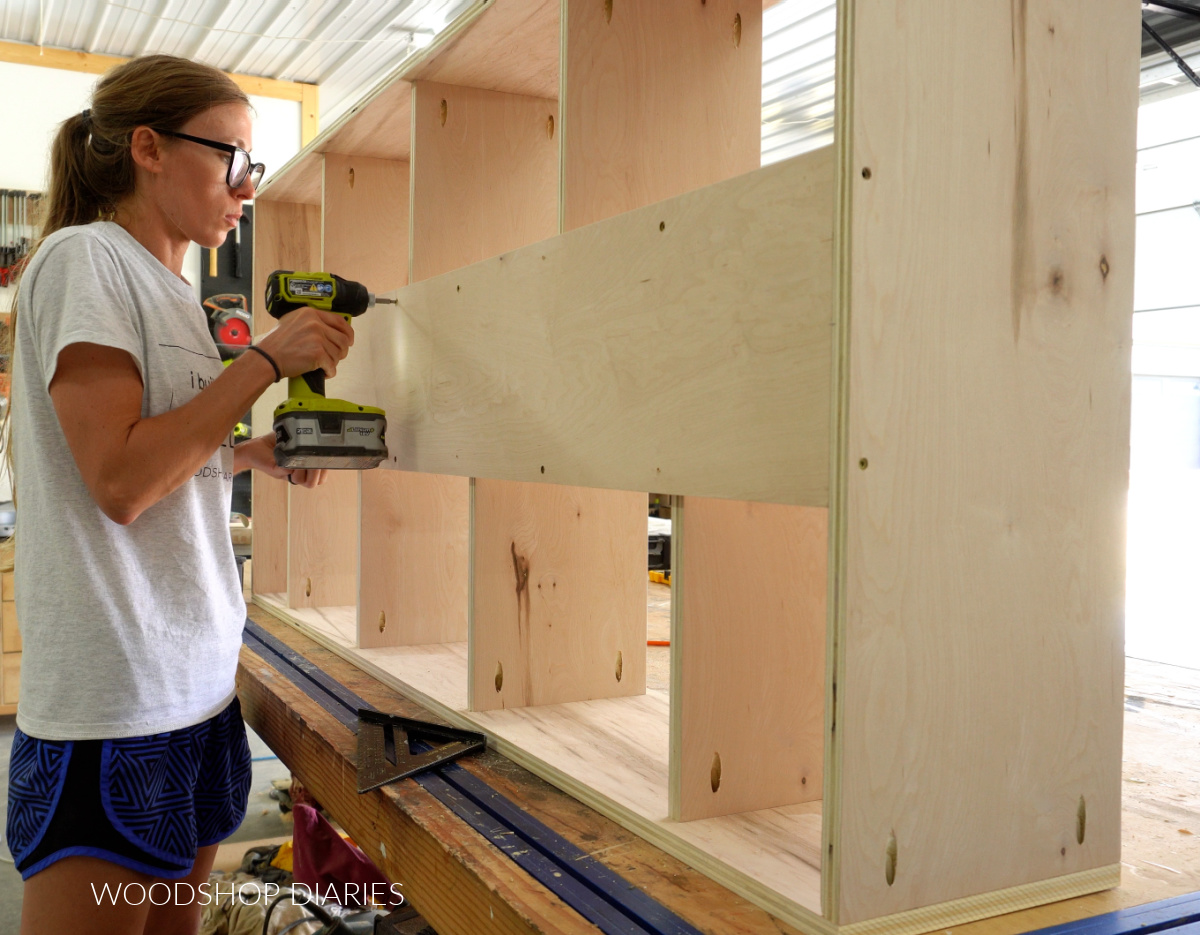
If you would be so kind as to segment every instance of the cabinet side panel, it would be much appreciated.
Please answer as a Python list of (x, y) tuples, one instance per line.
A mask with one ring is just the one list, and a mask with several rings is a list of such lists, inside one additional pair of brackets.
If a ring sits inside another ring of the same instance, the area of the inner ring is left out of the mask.
[(837, 685), (835, 774), (840, 785), (833, 846), (841, 851), (835, 921), (844, 924), (1119, 863), (1120, 850), (1125, 508), (1128, 473), (1136, 115), (1139, 59), (1137, 6), (1120, 0), (1027, 0), (1011, 3), (854, 2), (851, 195), (848, 412), (845, 549), (845, 600), (837, 622), (846, 675)]

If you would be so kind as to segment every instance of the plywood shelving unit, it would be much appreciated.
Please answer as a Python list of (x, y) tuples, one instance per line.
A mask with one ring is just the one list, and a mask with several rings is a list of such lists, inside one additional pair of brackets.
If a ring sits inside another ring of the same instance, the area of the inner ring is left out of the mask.
[[(255, 601), (455, 723), (482, 727), (504, 753), (789, 922), (818, 932), (919, 932), (1117, 884), (1119, 858), (1124, 493), (1127, 473), (1137, 51), (1136, 7), (1119, 0), (839, 3), (838, 145), (759, 169), (762, 8), (755, 0), (636, 4), (623, 0), (482, 0), (273, 178), (256, 199), (256, 279), (275, 268), (326, 268), (399, 298), (356, 322), (357, 343), (328, 392), (387, 409), (390, 462), (371, 473), (340, 472), (315, 492), (255, 477)], [(671, 691), (646, 690), (646, 491), (674, 494)], [(255, 405), (255, 426), (269, 425), (281, 386)]]

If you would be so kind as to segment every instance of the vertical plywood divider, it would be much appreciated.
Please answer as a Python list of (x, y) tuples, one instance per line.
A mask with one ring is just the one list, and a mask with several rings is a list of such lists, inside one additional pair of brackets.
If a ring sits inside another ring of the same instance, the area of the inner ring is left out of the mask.
[[(686, 519), (674, 533), (675, 596), (672, 668), (672, 752), (669, 806), (673, 818), (688, 820), (820, 799), (822, 792), (827, 510), (687, 498)], [(760, 165), (762, 3), (725, 0), (680, 4), (591, 3), (568, 0), (565, 30), (563, 224), (569, 229), (753, 170)]]
[(852, 28), (838, 72), (849, 106), (840, 116), (844, 216), (839, 327), (848, 331), (847, 380), (841, 392), (843, 527), (831, 559), (841, 570), (834, 619), (841, 673), (837, 680), (829, 784), (836, 787), (826, 851), (836, 857), (824, 909), (840, 925), (1040, 881), (1093, 872), (1098, 887), (1116, 880), (1120, 854), (1125, 512), (1128, 467), (1139, 9), (1123, 0), (1032, 0), (1015, 4), (932, 1), (918, 4), (844, 3), (838, 29)]
[(675, 578), (678, 612), (672, 636), (673, 670), (677, 686), (672, 702), (681, 712), (673, 753), (671, 817), (685, 821), (821, 799), (823, 778), (827, 540), (827, 509), (686, 497), (679, 512), (682, 550)]
[[(384, 468), (359, 473), (358, 534), (358, 646), (365, 648), (465, 640), (466, 626), (466, 480), (391, 471)], [(382, 294), (408, 283), (410, 168), (409, 161), (326, 154), (324, 177), (326, 269), (364, 283), (370, 291)], [(330, 385), (331, 391), (357, 402), (376, 403), (370, 351), (371, 333), (386, 324), (381, 320), (398, 312), (393, 307), (381, 304), (356, 321), (356, 344)], [(447, 510), (444, 486), (458, 480), (461, 508)], [(394, 432), (390, 444), (399, 443)]]
[[(471, 482), (470, 506), (470, 706), (481, 710), (644, 692), (644, 657), (618, 672), (617, 657), (636, 656), (644, 639), (645, 613), (640, 563), (644, 563), (644, 520), (636, 552), (622, 554), (612, 548), (613, 535), (629, 540), (628, 528), (615, 532), (613, 524), (629, 526), (631, 494), (476, 479)], [(558, 230), (558, 101), (424, 81), (414, 85), (412, 276), (415, 282), (557, 234)]]
[[(303, 268), (319, 261), (321, 246), (321, 210), (319, 206), (261, 199), (256, 202), (254, 233), (254, 283), (262, 283), (269, 272), (278, 268)], [(289, 492), (286, 482), (254, 472), (252, 483), (252, 509), (254, 529), (253, 560), (253, 588), (256, 593), (277, 594), (288, 592)], [(253, 406), (252, 419), (255, 434), (271, 432), (274, 408), (286, 395), (285, 383), (281, 382), (268, 389)], [(254, 287), (251, 291), (254, 334), (259, 337), (274, 326), (274, 321), (266, 314), (262, 290)]]

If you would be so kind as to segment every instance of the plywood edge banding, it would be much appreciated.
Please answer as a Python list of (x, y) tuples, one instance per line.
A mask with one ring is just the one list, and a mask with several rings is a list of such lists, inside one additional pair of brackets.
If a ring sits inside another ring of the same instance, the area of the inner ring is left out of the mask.
[(1114, 888), (1120, 884), (1120, 863), (938, 904), (866, 921), (837, 927), (838, 935), (913, 935), (947, 928)]

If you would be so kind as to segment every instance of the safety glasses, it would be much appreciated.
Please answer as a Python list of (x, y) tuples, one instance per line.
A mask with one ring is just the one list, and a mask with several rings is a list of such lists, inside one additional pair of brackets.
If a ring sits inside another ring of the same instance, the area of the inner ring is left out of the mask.
[(233, 145), (202, 138), (171, 130), (151, 127), (154, 132), (192, 142), (225, 152), (229, 154), (227, 177), (227, 184), (234, 189), (240, 187), (249, 175), (252, 186), (257, 189), (265, 171), (264, 164), (251, 162), (250, 155), (247, 151)]

